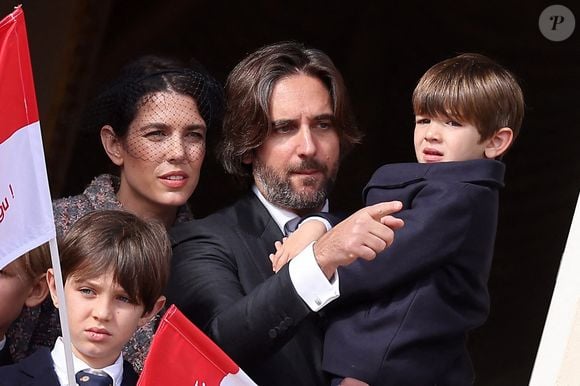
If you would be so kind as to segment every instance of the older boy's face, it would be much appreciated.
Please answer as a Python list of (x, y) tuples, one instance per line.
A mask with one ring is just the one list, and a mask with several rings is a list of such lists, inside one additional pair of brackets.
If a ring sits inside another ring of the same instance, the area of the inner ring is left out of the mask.
[(328, 192), (338, 172), (340, 147), (339, 138), (335, 125), (331, 98), (328, 90), (319, 79), (301, 74), (278, 80), (273, 89), (270, 104), (270, 118), (273, 127), (271, 133), (254, 153), (252, 161), (255, 183), (266, 199), (276, 205), (298, 213), (302, 211), (320, 208), (324, 203)]
[(457, 161), (461, 161), (485, 158), (485, 153), (486, 141), (481, 141), (481, 137), (476, 127), (470, 124), (456, 121), (442, 117), (433, 117), (417, 115), (415, 118), (415, 124), (414, 139), (415, 151), (418, 162), (425, 163)]
[(19, 273), (19, 269), (18, 262), (15, 261), (0, 270), (0, 339), (2, 339), (9, 326), (19, 315), (24, 305), (28, 295), (32, 287), (32, 283)]
[[(73, 275), (67, 279), (64, 288), (68, 311), (68, 317), (73, 351), (77, 357), (81, 359), (94, 368), (103, 368), (115, 362), (121, 352), (122, 348), (138, 328), (146, 323), (151, 315), (143, 315), (144, 309), (143, 305), (132, 303), (125, 290), (113, 281), (113, 274), (109, 272), (100, 276), (89, 279), (78, 279)], [(48, 279), (52, 298), (56, 301), (56, 290), (54, 284), (54, 277), (49, 270)]]

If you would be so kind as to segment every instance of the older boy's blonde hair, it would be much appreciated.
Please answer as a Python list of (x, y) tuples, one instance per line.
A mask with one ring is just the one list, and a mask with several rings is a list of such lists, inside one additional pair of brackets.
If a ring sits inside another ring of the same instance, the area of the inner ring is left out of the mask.
[(433, 117), (442, 116), (469, 123), (477, 128), (481, 136), (482, 141), (492, 137), (498, 130), (504, 127), (512, 128), (515, 140), (518, 134), (522, 123), (524, 112), (524, 100), (522, 91), (512, 73), (484, 55), (472, 53), (465, 53), (438, 63), (431, 67), (420, 79), (413, 93), (413, 107), (415, 115), (424, 115)]
[(45, 243), (27, 252), (14, 261), (14, 265), (17, 267), (18, 273), (23, 280), (30, 282), (37, 279), (41, 276), (46, 273), (51, 266), (51, 262), (49, 244)]

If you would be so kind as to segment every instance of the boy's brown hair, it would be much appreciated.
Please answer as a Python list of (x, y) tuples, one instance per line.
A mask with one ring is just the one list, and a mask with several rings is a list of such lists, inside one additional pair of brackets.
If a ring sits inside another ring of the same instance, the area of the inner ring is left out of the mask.
[(413, 107), (415, 115), (424, 115), (432, 117), (442, 116), (469, 123), (477, 128), (481, 136), (482, 141), (492, 137), (498, 130), (504, 127), (512, 128), (514, 141), (517, 136), (522, 123), (524, 112), (524, 100), (522, 91), (513, 74), (500, 65), (484, 55), (473, 53), (465, 53), (438, 63), (431, 67), (420, 79), (413, 93)]
[(60, 254), (61, 267), (64, 281), (73, 276), (77, 279), (88, 279), (110, 271), (113, 273), (113, 278), (128, 294), (132, 302), (144, 305), (144, 313), (150, 312), (165, 289), (169, 274), (171, 249), (166, 230), (163, 225), (154, 221), (145, 221), (128, 212), (117, 210), (103, 210), (90, 213), (77, 220), (61, 241)]

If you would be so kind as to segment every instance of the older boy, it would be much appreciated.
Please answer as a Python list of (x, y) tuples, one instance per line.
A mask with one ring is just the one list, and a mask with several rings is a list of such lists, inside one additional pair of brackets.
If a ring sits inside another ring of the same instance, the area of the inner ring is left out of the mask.
[(0, 366), (11, 364), (13, 361), (7, 341), (6, 333), (11, 324), (20, 314), (25, 307), (32, 308), (39, 306), (48, 295), (48, 288), (45, 276), (47, 271), (51, 265), (48, 244), (44, 244), (26, 253), (0, 270)]
[[(416, 117), (414, 141), (417, 163), (385, 165), (377, 170), (363, 192), (366, 205), (392, 200), (402, 200), (404, 209), (399, 216), (405, 223), (405, 227), (397, 231), (394, 243), (373, 261), (356, 260), (352, 265), (340, 269), (341, 301), (335, 311), (325, 336), (323, 368), (334, 375), (333, 385), (468, 385), (473, 383), (473, 370), (466, 346), (467, 333), (485, 322), (489, 311), (487, 284), (492, 259), (498, 212), (498, 189), (503, 186), (504, 164), (496, 160), (506, 152), (517, 135), (523, 118), (524, 105), (522, 91), (512, 74), (488, 58), (477, 54), (463, 54), (436, 64), (422, 76), (413, 94), (413, 106)], [(312, 221), (303, 224), (296, 234), (297, 239), (309, 231), (319, 232), (324, 228)]]
[[(64, 283), (64, 292), (68, 309), (68, 320), (72, 344), (73, 359), (77, 382), (81, 384), (96, 376), (105, 381), (104, 385), (116, 385), (127, 386), (136, 385), (137, 376), (128, 362), (124, 361), (121, 352), (122, 348), (138, 328), (148, 322), (164, 305), (165, 297), (161, 295), (167, 281), (169, 270), (170, 244), (163, 225), (152, 222), (145, 222), (129, 212), (105, 210), (89, 213), (75, 223), (63, 240), (61, 250), (61, 265)], [(58, 338), (52, 351), (44, 347), (15, 365), (0, 368), (0, 384), (13, 386), (35, 384), (52, 386), (67, 385), (63, 339)], [(53, 270), (48, 269), (47, 279), (52, 299), (58, 308), (58, 301)]]

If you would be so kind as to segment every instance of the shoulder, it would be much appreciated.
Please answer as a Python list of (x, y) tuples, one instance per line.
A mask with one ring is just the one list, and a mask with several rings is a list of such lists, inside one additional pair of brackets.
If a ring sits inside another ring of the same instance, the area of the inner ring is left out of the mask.
[(382, 166), (374, 173), (363, 191), (363, 199), (380, 201), (398, 199), (396, 195), (407, 195), (414, 197), (418, 192), (428, 188), (433, 188), (437, 190), (461, 191), (463, 190), (477, 194), (478, 191), (490, 191), (495, 192), (503, 186), (505, 170), (505, 165), (499, 161), (483, 159), (457, 162), (443, 162), (427, 164), (414, 163), (392, 164)]
[(398, 163), (394, 164), (387, 164), (380, 167), (375, 171), (368, 182), (367, 187), (377, 185), (399, 185), (423, 179), (428, 171), (428, 165), (417, 163)]
[(482, 159), (477, 160), (431, 163), (427, 164), (423, 163), (404, 163), (383, 165), (374, 172), (366, 187), (379, 186), (394, 186), (403, 185), (423, 180), (437, 180), (453, 182), (463, 182), (502, 185), (505, 172), (505, 165), (501, 162), (496, 160)]
[(72, 196), (55, 200), (53, 203), (53, 209), (55, 224), (60, 233), (64, 232), (78, 219), (88, 212), (94, 209), (88, 199), (84, 194), (79, 194), (81, 195)]
[(84, 215), (94, 210), (113, 209), (119, 209), (121, 206), (116, 197), (116, 177), (106, 174), (97, 177), (90, 183), (82, 194), (58, 199), (53, 201), (53, 209), (55, 224), (59, 235), (66, 233), (72, 224)]
[(246, 225), (255, 219), (259, 218), (260, 207), (269, 216), (257, 198), (253, 194), (249, 194), (239, 199), (231, 205), (221, 209), (203, 218), (176, 224), (169, 232), (173, 246), (194, 238), (205, 238), (209, 237), (213, 238), (223, 236), (229, 233), (233, 233), (238, 232), (241, 228), (245, 230), (252, 227)]
[(190, 239), (200, 237), (204, 235), (211, 235), (218, 236), (228, 229), (234, 220), (225, 210), (225, 209), (201, 219), (193, 219), (188, 221), (176, 223), (169, 231), (170, 240), (174, 246)]
[(28, 384), (23, 382), (32, 380), (38, 378), (42, 378), (47, 380), (47, 385), (54, 384), (50, 382), (56, 380), (56, 375), (54, 371), (52, 359), (49, 348), (42, 347), (29, 356), (23, 359), (19, 362), (11, 365), (0, 367), (0, 385), (11, 385)]

